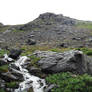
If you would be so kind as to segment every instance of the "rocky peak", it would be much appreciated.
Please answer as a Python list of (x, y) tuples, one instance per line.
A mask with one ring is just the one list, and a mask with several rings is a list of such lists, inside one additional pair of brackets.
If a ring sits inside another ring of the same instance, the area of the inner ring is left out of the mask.
[[(47, 13), (40, 14), (38, 18), (44, 19), (48, 19), (57, 17), (57, 15), (56, 14), (47, 12)], [(62, 15), (61, 14), (61, 16), (62, 16)]]
[(49, 22), (50, 20), (50, 22), (59, 23), (63, 25), (74, 25), (76, 22), (76, 20), (62, 15), (63, 14), (56, 14), (47, 12), (47, 13), (40, 14), (38, 18), (36, 19), (41, 19)]

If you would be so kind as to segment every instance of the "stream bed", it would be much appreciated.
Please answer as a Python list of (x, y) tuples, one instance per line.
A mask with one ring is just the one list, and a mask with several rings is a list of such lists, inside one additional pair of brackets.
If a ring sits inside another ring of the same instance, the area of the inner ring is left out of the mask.
[[(28, 70), (23, 67), (25, 65), (25, 61), (29, 60), (28, 59), (28, 57), (26, 56), (21, 56), (19, 59), (9, 65), (13, 71), (16, 71), (16, 73), (20, 73), (23, 77), (23, 79), (24, 81), (19, 84), (19, 88), (14, 90), (14, 92), (28, 92), (28, 91), (31, 87), (33, 90), (33, 92), (44, 92), (44, 88), (46, 87), (46, 84), (44, 79), (40, 79), (39, 77), (32, 75), (28, 72)], [(15, 65), (18, 69), (13, 68), (12, 65)], [(10, 59), (7, 55), (6, 58)]]

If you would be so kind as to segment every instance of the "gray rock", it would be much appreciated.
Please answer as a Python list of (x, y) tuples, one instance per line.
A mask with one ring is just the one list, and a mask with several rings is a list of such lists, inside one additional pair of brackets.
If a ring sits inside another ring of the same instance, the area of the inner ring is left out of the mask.
[(17, 59), (20, 55), (22, 51), (18, 49), (11, 49), (9, 56), (9, 57), (13, 59)]
[(73, 51), (69, 51), (62, 53), (58, 53), (51, 55), (49, 55), (43, 58), (39, 61), (38, 62), (39, 65), (43, 72), (47, 73), (51, 73), (64, 72), (68, 71), (79, 74), (87, 73), (92, 74), (92, 67), (91, 69), (92, 63), (92, 59), (87, 56), (83, 54), (83, 52), (75, 50), (71, 50)]
[(68, 43), (63, 43), (59, 44), (59, 47), (67, 48), (68, 47)]
[(6, 81), (6, 82), (15, 81), (20, 80), (18, 78), (13, 75), (9, 72), (5, 72), (7, 73), (0, 73), (0, 78)]
[(33, 39), (28, 39), (26, 43), (29, 45), (35, 45), (36, 43), (37, 42)]
[(41, 74), (41, 70), (39, 68), (33, 67), (29, 67), (26, 69), (28, 69), (30, 74), (32, 75), (39, 76)]
[(13, 30), (6, 30), (6, 31), (2, 33), (5, 34), (11, 32)]
[(48, 57), (53, 55), (57, 53), (58, 52), (46, 51), (42, 51), (36, 50), (33, 54), (37, 57), (41, 57), (39, 58), (44, 57)]

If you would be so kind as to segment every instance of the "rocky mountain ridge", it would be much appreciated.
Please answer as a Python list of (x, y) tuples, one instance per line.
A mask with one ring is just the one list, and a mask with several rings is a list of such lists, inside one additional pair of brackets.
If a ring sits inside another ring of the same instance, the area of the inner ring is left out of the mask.
[(78, 20), (63, 16), (62, 14), (57, 15), (52, 13), (45, 13), (43, 14), (42, 14), (37, 18), (34, 20), (26, 24), (20, 25), (12, 25), (14, 26), (6, 25), (2, 25), (2, 27), (0, 27), (0, 39), (1, 46), (5, 45), (8, 46), (12, 44), (12, 46), (17, 44), (24, 45), (26, 44), (31, 45), (47, 45), (66, 47), (91, 47), (92, 45), (90, 42), (92, 37), (91, 33), (91, 29), (89, 28), (86, 28), (86, 26), (89, 27), (90, 24), (90, 27), (92, 23), (91, 22), (83, 21)]

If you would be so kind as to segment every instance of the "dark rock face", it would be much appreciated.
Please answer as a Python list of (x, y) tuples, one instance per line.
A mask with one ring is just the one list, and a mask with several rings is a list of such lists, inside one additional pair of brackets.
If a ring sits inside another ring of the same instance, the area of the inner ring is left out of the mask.
[[(68, 71), (73, 72), (79, 74), (87, 73), (92, 74), (92, 67), (91, 69), (92, 63), (92, 59), (85, 55), (80, 51), (76, 51), (72, 50), (74, 51), (70, 51), (63, 53), (53, 53), (53, 51), (51, 56), (51, 54), (46, 57), (42, 58), (39, 62), (38, 60), (38, 63), (42, 70), (43, 71), (47, 73), (51, 73), (64, 72)], [(41, 52), (40, 55), (35, 54), (38, 56), (42, 56)]]
[(0, 78), (1, 78), (7, 82), (16, 81), (20, 79), (21, 78), (18, 78), (9, 72), (5, 73), (0, 73)]
[[(53, 13), (47, 13), (49, 12), (42, 14), (40, 14), (39, 18), (43, 20), (47, 20), (48, 21), (52, 19), (56, 22), (62, 23), (64, 25), (75, 25), (75, 20), (68, 17), (66, 17), (61, 14), (57, 15)], [(49, 21), (47, 24), (51, 25), (50, 24)]]
[(17, 49), (12, 49), (10, 52), (9, 57), (13, 59), (17, 59), (20, 55), (22, 51)]

